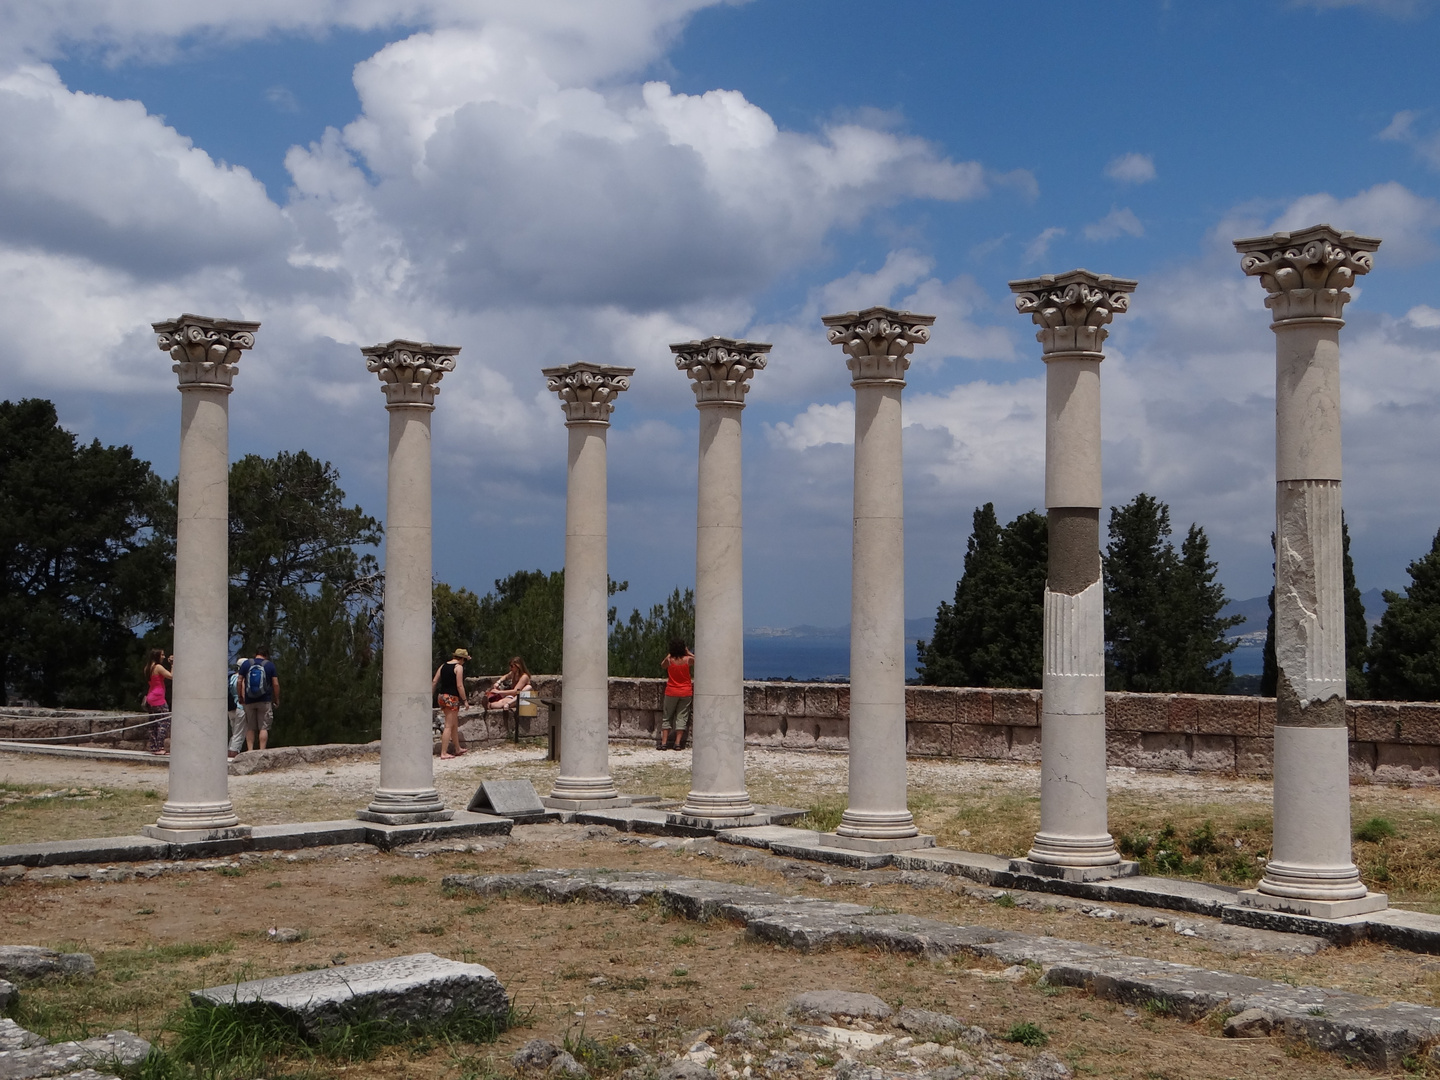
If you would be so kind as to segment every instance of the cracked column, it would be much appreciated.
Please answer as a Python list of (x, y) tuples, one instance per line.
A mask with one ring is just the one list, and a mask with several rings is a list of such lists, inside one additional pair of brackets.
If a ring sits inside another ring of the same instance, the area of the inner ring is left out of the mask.
[(822, 844), (878, 852), (933, 846), (934, 837), (920, 836), (907, 806), (904, 620), (903, 472), (901, 395), (914, 346), (926, 342), (935, 317), (874, 306), (863, 311), (824, 316), (829, 341), (844, 349), (856, 394), (855, 411), (848, 805), (835, 834), (821, 834)]
[(568, 449), (562, 671), (561, 752), (559, 775), (545, 804), (551, 808), (577, 810), (629, 805), (629, 799), (619, 796), (608, 770), (609, 711), (608, 683), (607, 433), (616, 396), (627, 388), (634, 369), (580, 362), (543, 370), (549, 389), (558, 393), (568, 429)]
[(757, 823), (745, 782), (743, 676), (743, 594), (741, 416), (753, 372), (764, 368), (771, 345), (714, 337), (670, 346), (677, 368), (690, 376), (700, 416), (699, 435), (695, 618), (692, 788), (683, 806), (672, 817), (687, 825), (720, 828)]
[(1335, 919), (1386, 908), (1386, 895), (1368, 892), (1352, 859), (1342, 565), (1339, 333), (1354, 276), (1369, 272), (1380, 241), (1318, 225), (1301, 231), (1234, 241), (1246, 274), (1261, 279), (1276, 339), (1276, 517), (1275, 653), (1279, 670), (1274, 737), (1274, 834), (1271, 860), (1257, 889), (1240, 893), (1242, 904)]
[(153, 324), (159, 348), (171, 355), (182, 402), (178, 480), (171, 742), (167, 798), (156, 824), (142, 830), (150, 837), (182, 843), (249, 836), (249, 826), (240, 826), (229, 797), (226, 746), (228, 741), (227, 682), (229, 673), (228, 568), (228, 401), (241, 352), (252, 348), (259, 324), (183, 314), (175, 320)]
[(1129, 296), (1138, 283), (1080, 270), (1010, 283), (1018, 312), (1032, 317), (1046, 367), (1045, 503), (1048, 515), (1048, 569), (1044, 596), (1041, 809), (1041, 826), (1025, 859), (1012, 862), (1013, 869), (1071, 880), (1095, 880), (1137, 873), (1137, 863), (1123, 862), (1108, 831), (1104, 675), (1104, 609), (1099, 542), (1099, 518), (1102, 501), (1100, 367), (1107, 323), (1128, 308)]
[(431, 677), (432, 639), (432, 481), (431, 420), (442, 375), (454, 370), (459, 347), (395, 340), (362, 349), (368, 370), (379, 375), (389, 414), (389, 448), (386, 519), (380, 783), (367, 809), (356, 814), (359, 819), (393, 825), (449, 820), (453, 816), (434, 787)]

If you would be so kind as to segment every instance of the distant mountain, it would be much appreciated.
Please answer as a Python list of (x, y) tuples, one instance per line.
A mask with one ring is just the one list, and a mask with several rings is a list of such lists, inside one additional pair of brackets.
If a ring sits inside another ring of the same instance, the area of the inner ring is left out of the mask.
[[(1231, 638), (1259, 634), (1262, 645), (1269, 614), (1268, 594), (1244, 600), (1229, 601), (1222, 610), (1222, 615), (1228, 616), (1237, 614), (1245, 616), (1245, 622), (1229, 630)], [(1372, 632), (1377, 625), (1387, 606), (1380, 589), (1371, 589), (1360, 594), (1365, 611), (1367, 624)]]
[[(754, 639), (777, 638), (814, 641), (849, 641), (850, 629), (848, 624), (837, 627), (819, 627), (807, 624), (791, 627), (753, 627), (745, 631), (745, 637)], [(907, 640), (929, 640), (934, 631), (934, 617), (905, 619), (905, 636)]]

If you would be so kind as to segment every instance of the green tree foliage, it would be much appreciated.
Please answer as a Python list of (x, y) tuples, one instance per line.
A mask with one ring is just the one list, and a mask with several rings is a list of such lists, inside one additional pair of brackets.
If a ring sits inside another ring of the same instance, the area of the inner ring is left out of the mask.
[(283, 705), (271, 734), (270, 745), (304, 745), (335, 742), (365, 742), (380, 737), (381, 665), (378, 651), (380, 619), (372, 596), (348, 596), (330, 584), (324, 582), (315, 593), (303, 593), (290, 600), (272, 657), (281, 675)]
[[(1348, 525), (1342, 511), (1342, 537), (1347, 694), (1358, 696), (1368, 692), (1370, 680), (1366, 667), (1369, 661), (1369, 637), (1365, 611), (1356, 580), (1350, 549)], [(1268, 598), (1269, 613), (1264, 644), (1260, 688), (1261, 696), (1274, 697), (1277, 691), (1278, 669), (1275, 647), (1275, 591), (1273, 585)], [(1275, 547), (1275, 536), (1271, 533), (1272, 553)]]
[(662, 663), (672, 638), (680, 638), (693, 648), (695, 624), (695, 600), (693, 590), (687, 589), (682, 593), (678, 586), (663, 604), (654, 604), (645, 617), (635, 608), (625, 622), (618, 621), (616, 609), (611, 608), (611, 629), (609, 639), (609, 674), (618, 677), (659, 677)]
[(172, 602), (174, 513), (168, 488), (128, 446), (105, 447), (97, 440), (85, 445), (59, 426), (54, 404), (41, 398), (0, 403), (0, 704), (10, 691), (48, 706), (110, 707), (135, 704), (142, 689), (140, 672), (145, 644), (136, 631), (168, 620)]
[(484, 631), (484, 622), (480, 598), (466, 588), (453, 588), (445, 583), (436, 583), (433, 589), (432, 606), (433, 623), (432, 646), (432, 670), (449, 659), (456, 648), (464, 648), (475, 657)]
[(1369, 655), (1371, 692), (1378, 699), (1440, 701), (1440, 532), (1437, 533), (1429, 552), (1409, 565), (1407, 569), (1411, 580), (1403, 595), (1387, 590), (1383, 594), (1388, 606), (1373, 635)]
[(975, 510), (961, 579), (957, 583), (954, 603), (940, 602), (931, 641), (918, 643), (919, 675), (925, 684), (1003, 687), (1039, 687), (1041, 683), (1044, 586), (1048, 561), (1048, 518), (1032, 509), (1000, 528), (991, 502)]
[(271, 459), (249, 454), (232, 465), (230, 472), (230, 618), (232, 634), (238, 635), (247, 653), (264, 644), (273, 644), (287, 612), (325, 583), (347, 597), (379, 579), (375, 556), (356, 552), (356, 546), (377, 546), (383, 533), (379, 522), (357, 506), (347, 506), (337, 470), (303, 452), (281, 452)]
[(1128, 504), (1112, 508), (1109, 526), (1110, 538), (1103, 558), (1107, 640), (1106, 679), (1107, 689), (1152, 692), (1224, 693), (1233, 678), (1230, 662), (1223, 658), (1237, 646), (1226, 640), (1225, 632), (1243, 620), (1241, 616), (1221, 616), (1225, 601), (1224, 588), (1214, 580), (1217, 567), (1209, 558), (1205, 530), (1192, 523), (1178, 553), (1170, 542), (1169, 506), (1142, 492)]

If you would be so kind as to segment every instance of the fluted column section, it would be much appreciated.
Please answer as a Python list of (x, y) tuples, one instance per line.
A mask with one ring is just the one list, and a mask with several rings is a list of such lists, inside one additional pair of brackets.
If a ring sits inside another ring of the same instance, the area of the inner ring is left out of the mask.
[(393, 825), (448, 820), (453, 816), (434, 787), (431, 679), (432, 635), (432, 491), (431, 419), (441, 377), (454, 369), (459, 347), (397, 340), (363, 349), (368, 369), (380, 377), (389, 416), (389, 440), (385, 564), (380, 783), (367, 809), (356, 814), (360, 819)]
[(585, 809), (628, 804), (617, 792), (608, 769), (608, 670), (607, 433), (616, 396), (628, 387), (634, 369), (582, 362), (543, 370), (551, 390), (558, 393), (568, 429), (568, 450), (562, 672), (561, 755), (559, 775), (545, 804), (558, 809)]
[(172, 321), (153, 324), (159, 347), (173, 359), (182, 403), (178, 484), (171, 741), (168, 794), (156, 824), (143, 830), (152, 837), (180, 842), (223, 839), (248, 835), (249, 827), (241, 827), (229, 797), (226, 746), (228, 739), (227, 695), (229, 633), (228, 610), (228, 400), (241, 351), (252, 349), (259, 324), (185, 314)]
[(1077, 270), (1064, 274), (1011, 282), (1018, 311), (1033, 318), (1046, 366), (1046, 450), (1045, 503), (1047, 507), (1049, 560), (1044, 598), (1043, 663), (1041, 826), (1021, 867), (1034, 873), (1091, 881), (1133, 871), (1134, 864), (1123, 864), (1108, 831), (1104, 678), (1104, 612), (1099, 545), (1099, 516), (1102, 503), (1100, 370), (1108, 325), (1116, 312), (1125, 312), (1136, 282)]
[(876, 307), (823, 317), (830, 342), (844, 349), (856, 395), (850, 682), (850, 711), (848, 804), (833, 840), (839, 846), (889, 850), (933, 844), (933, 838), (920, 836), (907, 806), (905, 713), (903, 467), (901, 396), (912, 351), (927, 340), (935, 317)]
[(712, 337), (703, 340), (671, 345), (677, 367), (691, 377), (700, 419), (697, 503), (695, 662), (693, 720), (692, 789), (677, 816), (695, 824), (742, 824), (755, 813), (745, 785), (743, 674), (743, 584), (741, 434), (741, 416), (753, 372), (765, 367), (771, 345)]
[(1319, 225), (1301, 231), (1235, 241), (1245, 274), (1261, 279), (1276, 339), (1276, 525), (1275, 650), (1279, 672), (1274, 740), (1273, 854), (1258, 889), (1240, 894), (1244, 903), (1334, 919), (1386, 907), (1386, 896), (1367, 892), (1351, 854), (1341, 507), (1341, 436), (1339, 358), (1340, 317), (1355, 276), (1369, 272), (1379, 241)]

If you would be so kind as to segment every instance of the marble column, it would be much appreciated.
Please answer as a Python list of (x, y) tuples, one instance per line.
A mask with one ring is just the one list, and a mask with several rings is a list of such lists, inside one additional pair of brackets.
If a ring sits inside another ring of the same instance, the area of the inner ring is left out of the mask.
[(1379, 241), (1319, 225), (1301, 231), (1234, 241), (1246, 274), (1261, 279), (1276, 341), (1276, 523), (1275, 650), (1279, 672), (1274, 733), (1273, 853), (1258, 889), (1241, 892), (1242, 904), (1335, 919), (1385, 908), (1386, 896), (1368, 892), (1351, 857), (1341, 510), (1340, 317), (1355, 276), (1369, 272)]
[(386, 513), (380, 782), (368, 807), (355, 815), (363, 820), (395, 825), (449, 820), (453, 816), (434, 787), (432, 707), (432, 479), (431, 420), (442, 375), (454, 370), (459, 347), (397, 340), (362, 349), (368, 370), (379, 375), (389, 414), (389, 445)]
[(906, 761), (903, 492), (901, 395), (913, 348), (927, 341), (935, 317), (874, 306), (863, 311), (824, 316), (829, 341), (844, 349), (856, 394), (854, 463), (848, 804), (835, 834), (822, 834), (822, 843), (877, 853), (933, 845), (934, 837), (920, 835), (907, 806)]
[(1138, 873), (1135, 862), (1123, 862), (1108, 831), (1104, 675), (1104, 608), (1098, 520), (1102, 504), (1100, 374), (1101, 350), (1114, 314), (1125, 312), (1136, 282), (1077, 270), (1011, 283), (1017, 310), (1034, 321), (1046, 368), (1045, 503), (1048, 515), (1048, 564), (1044, 603), (1041, 741), (1041, 827), (1026, 858), (1011, 864), (1018, 870), (1074, 880), (1094, 880)]
[(687, 825), (717, 828), (754, 823), (755, 810), (745, 786), (743, 677), (743, 593), (741, 417), (753, 372), (764, 368), (771, 345), (714, 337), (670, 346), (677, 368), (690, 376), (700, 416), (696, 566), (692, 789), (675, 817)]
[(607, 477), (606, 437), (616, 396), (628, 388), (633, 368), (579, 362), (543, 370), (549, 389), (558, 393), (566, 418), (568, 447), (562, 672), (561, 755), (559, 774), (545, 805), (553, 808), (578, 810), (629, 805), (629, 799), (619, 796), (609, 772)]
[(252, 348), (259, 324), (184, 314), (174, 320), (153, 324), (159, 348), (172, 356), (182, 402), (178, 485), (171, 739), (168, 794), (157, 823), (142, 830), (152, 837), (181, 843), (249, 836), (249, 827), (240, 826), (228, 794), (227, 745), (228, 740), (227, 683), (229, 673), (228, 566), (228, 401), (241, 352)]

